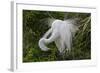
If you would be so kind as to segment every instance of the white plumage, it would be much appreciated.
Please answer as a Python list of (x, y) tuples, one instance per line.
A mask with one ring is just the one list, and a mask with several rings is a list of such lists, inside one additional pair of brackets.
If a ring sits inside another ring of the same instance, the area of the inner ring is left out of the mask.
[[(49, 48), (45, 45), (53, 42), (55, 42), (56, 46), (58, 49), (60, 53), (64, 53), (66, 49), (67, 50), (71, 50), (72, 40), (72, 38), (75, 33), (78, 29), (78, 27), (74, 25), (72, 21), (70, 20), (63, 20), (65, 21), (61, 20), (54, 20), (52, 23), (51, 27), (44, 35), (39, 41), (39, 47), (42, 49), (40, 50), (47, 51), (51, 48)], [(47, 37), (50, 35), (50, 36), (48, 39)]]

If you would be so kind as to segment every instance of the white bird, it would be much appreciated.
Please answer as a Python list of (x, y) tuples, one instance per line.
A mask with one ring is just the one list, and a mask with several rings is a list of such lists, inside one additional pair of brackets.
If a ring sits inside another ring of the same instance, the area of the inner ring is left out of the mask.
[[(77, 26), (73, 24), (72, 20), (63, 20), (65, 21), (61, 20), (55, 19), (57, 20), (54, 20), (51, 26), (51, 27), (44, 35), (39, 41), (39, 45), (40, 49), (44, 51), (47, 51), (51, 48), (49, 48), (45, 45), (53, 42), (55, 42), (56, 46), (58, 49), (60, 53), (64, 53), (66, 49), (68, 51), (69, 50), (70, 52), (72, 43), (72, 38), (75, 33), (78, 29), (78, 27)], [(50, 36), (50, 37), (47, 36), (51, 35)]]

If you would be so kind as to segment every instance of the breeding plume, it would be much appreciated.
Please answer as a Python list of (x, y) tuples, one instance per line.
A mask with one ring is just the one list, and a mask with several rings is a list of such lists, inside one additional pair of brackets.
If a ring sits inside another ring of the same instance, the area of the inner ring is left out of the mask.
[(63, 20), (65, 21), (61, 20), (54, 20), (52, 23), (51, 27), (44, 35), (39, 41), (39, 47), (42, 49), (40, 50), (47, 51), (51, 48), (46, 47), (48, 46), (45, 46), (50, 43), (55, 42), (55, 45), (58, 49), (60, 53), (64, 53), (66, 49), (67, 51), (70, 50), (71, 50), (72, 45), (71, 47), (72, 43), (72, 38), (77, 30), (78, 30), (78, 27), (75, 25), (74, 24), (73, 20)]

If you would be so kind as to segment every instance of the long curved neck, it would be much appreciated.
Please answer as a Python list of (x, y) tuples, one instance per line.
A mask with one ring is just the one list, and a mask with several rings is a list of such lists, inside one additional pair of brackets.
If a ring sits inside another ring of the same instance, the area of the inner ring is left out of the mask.
[(42, 49), (40, 50), (47, 51), (50, 49), (46, 46), (46, 42), (48, 35), (50, 35), (52, 31), (51, 27), (45, 34), (39, 41), (39, 43), (38, 43), (40, 48)]

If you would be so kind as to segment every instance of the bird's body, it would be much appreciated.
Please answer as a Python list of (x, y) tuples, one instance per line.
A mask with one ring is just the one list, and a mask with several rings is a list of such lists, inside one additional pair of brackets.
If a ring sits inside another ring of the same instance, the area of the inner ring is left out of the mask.
[[(51, 48), (46, 47), (46, 43), (47, 44), (54, 42), (55, 42), (56, 45), (60, 53), (63, 53), (65, 49), (66, 50), (70, 50), (71, 48), (72, 40), (72, 36), (73, 34), (78, 28), (73, 24), (69, 21), (68, 20), (64, 21), (60, 20), (54, 20), (51, 26), (51, 27), (39, 41), (39, 48), (40, 46), (41, 50), (46, 51), (50, 49)], [(50, 35), (51, 34), (52, 35), (48, 38), (47, 39), (48, 35)]]

